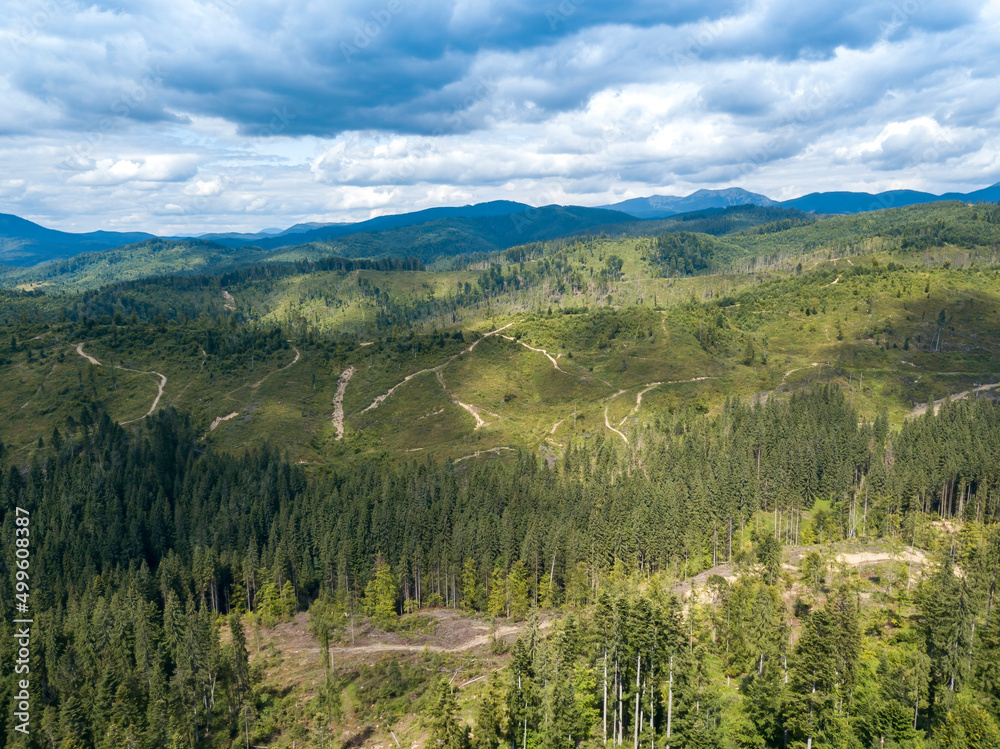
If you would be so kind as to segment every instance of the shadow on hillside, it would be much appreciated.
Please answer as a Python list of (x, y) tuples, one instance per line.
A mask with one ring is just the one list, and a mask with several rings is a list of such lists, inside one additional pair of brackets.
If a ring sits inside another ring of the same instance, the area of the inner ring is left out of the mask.
[(371, 737), (374, 732), (372, 727), (370, 725), (346, 740), (343, 745), (344, 749), (356, 749), (361, 746)]

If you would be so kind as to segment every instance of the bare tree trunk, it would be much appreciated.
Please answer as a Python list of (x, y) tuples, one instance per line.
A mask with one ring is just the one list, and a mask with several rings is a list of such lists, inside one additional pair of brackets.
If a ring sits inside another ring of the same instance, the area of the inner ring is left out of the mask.
[(605, 646), (604, 653), (604, 675), (603, 698), (603, 735), (605, 746), (607, 743), (607, 698), (608, 690), (607, 667), (607, 649)]
[(667, 740), (667, 744), (666, 749), (670, 749), (670, 743), (672, 724), (672, 694), (673, 666), (674, 656), (671, 654), (669, 665), (668, 693), (667, 716), (666, 736)]
[(640, 684), (641, 662), (641, 653), (637, 658), (636, 691), (636, 701), (634, 715), (634, 749), (638, 749), (639, 714), (640, 698), (640, 694), (639, 690)]

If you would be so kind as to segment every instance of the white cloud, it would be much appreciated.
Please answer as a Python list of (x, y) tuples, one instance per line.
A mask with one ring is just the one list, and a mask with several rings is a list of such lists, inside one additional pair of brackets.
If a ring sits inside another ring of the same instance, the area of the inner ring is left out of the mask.
[(223, 180), (218, 177), (211, 177), (204, 180), (199, 179), (195, 180), (183, 190), (186, 195), (198, 197), (216, 197), (222, 194), (224, 189)]
[(920, 117), (909, 121), (888, 123), (874, 139), (838, 149), (846, 158), (870, 163), (883, 170), (911, 169), (918, 166), (924, 168), (980, 148), (985, 138), (985, 133), (972, 130), (944, 127), (931, 117)]
[(91, 169), (73, 175), (67, 180), (70, 184), (88, 186), (115, 186), (130, 182), (175, 182), (188, 180), (197, 173), (198, 156), (191, 154), (160, 154), (131, 159), (121, 159), (103, 158), (96, 161)]

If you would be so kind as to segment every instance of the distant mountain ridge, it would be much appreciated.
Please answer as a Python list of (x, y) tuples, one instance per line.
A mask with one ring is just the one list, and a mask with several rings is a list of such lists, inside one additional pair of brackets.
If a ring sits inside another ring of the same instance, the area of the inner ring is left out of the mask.
[[(262, 249), (274, 249), (316, 242), (327, 242), (343, 237), (424, 224), (447, 218), (471, 218), (509, 215), (534, 210), (532, 206), (511, 201), (492, 201), (478, 204), (455, 207), (437, 207), (414, 212), (383, 216), (355, 223), (334, 223), (310, 222), (297, 224), (283, 230), (269, 229), (253, 233), (228, 232), (162, 237), (143, 232), (122, 233), (102, 231), (78, 234), (49, 229), (14, 215), (0, 214), (0, 265), (27, 267), (56, 260), (63, 260), (85, 253), (97, 252), (156, 238), (183, 241), (189, 240), (214, 242), (232, 249), (251, 246)], [(608, 221), (617, 221), (631, 216), (619, 214)], [(578, 229), (593, 225), (585, 221)], [(586, 207), (585, 211), (597, 210)]]
[(717, 190), (701, 189), (687, 196), (671, 196), (655, 195), (644, 198), (636, 198), (609, 205), (598, 206), (604, 209), (621, 211), (642, 219), (660, 219), (684, 213), (741, 205), (774, 206), (776, 202), (764, 195), (750, 192), (741, 188), (729, 188)]
[[(230, 232), (168, 237), (161, 239), (211, 241), (231, 249), (248, 248), (249, 253), (314, 244), (330, 244), (354, 235), (371, 235), (414, 227), (427, 227), (427, 233), (443, 229), (455, 230), (465, 238), (465, 229), (431, 225), (442, 220), (474, 220), (523, 215), (530, 217), (531, 230), (509, 238), (502, 228), (466, 227), (476, 236), (483, 230), (490, 238), (472, 241), (480, 250), (516, 239), (527, 241), (557, 236), (553, 232), (572, 233), (593, 228), (604, 223), (611, 225), (636, 219), (657, 220), (700, 211), (746, 205), (793, 208), (812, 214), (848, 214), (948, 200), (968, 202), (1000, 201), (1000, 183), (969, 193), (948, 193), (940, 195), (910, 190), (897, 190), (874, 194), (862, 192), (835, 192), (813, 193), (783, 202), (737, 187), (714, 190), (703, 189), (686, 196), (655, 195), (592, 208), (573, 206), (547, 206), (539, 209), (516, 201), (497, 200), (472, 205), (431, 208), (413, 212), (382, 216), (355, 223), (303, 222), (284, 229), (266, 229), (253, 233)], [(132, 244), (157, 237), (145, 232), (118, 232), (100, 231), (78, 234), (49, 229), (14, 215), (0, 214), (0, 265), (28, 267)], [(434, 235), (429, 245), (422, 236), (417, 241), (428, 250), (442, 251), (447, 232)], [(563, 213), (544, 212), (550, 208), (563, 208)], [(358, 244), (373, 245), (370, 238)], [(546, 221), (556, 222), (547, 228)]]
[(356, 223), (346, 224), (332, 224), (290, 234), (286, 232), (281, 235), (265, 239), (255, 244), (265, 249), (269, 249), (313, 242), (324, 242), (355, 234), (367, 233), (423, 224), (446, 218), (470, 218), (509, 215), (531, 210), (532, 206), (511, 201), (493, 201), (458, 207), (437, 207), (409, 213), (382, 216)]
[(83, 233), (70, 233), (46, 228), (28, 220), (10, 214), (0, 214), (0, 264), (13, 265), (34, 265), (41, 262), (68, 258), (82, 253), (100, 251), (151, 239), (154, 235), (143, 232), (131, 232), (125, 233), (102, 231)]
[[(275, 248), (261, 248), (261, 242), (233, 244), (203, 239), (152, 238), (138, 243), (80, 255), (27, 268), (0, 268), (0, 286), (35, 284), (92, 288), (113, 282), (167, 274), (214, 273), (266, 262), (313, 260), (334, 256), (354, 259), (396, 257), (415, 258), (426, 263), (459, 255), (475, 254), (487, 255), (518, 245), (575, 235), (635, 221), (633, 217), (620, 212), (574, 206), (547, 206), (506, 213), (513, 204), (474, 207), (471, 215), (448, 216), (418, 223), (411, 223), (379, 229), (343, 234), (327, 239), (305, 241), (334, 227), (289, 234), (286, 239), (274, 237)], [(430, 211), (431, 216), (452, 212), (456, 209)], [(375, 223), (384, 227), (390, 221)]]
[(919, 204), (954, 200), (964, 202), (994, 202), (1000, 200), (1000, 182), (990, 187), (968, 193), (947, 193), (940, 195), (910, 190), (896, 190), (873, 194), (865, 192), (837, 192), (813, 193), (781, 203), (781, 205), (809, 212), (833, 214), (849, 214)]
[(600, 207), (624, 212), (642, 219), (659, 219), (696, 211), (740, 205), (781, 206), (819, 214), (850, 214), (925, 203), (955, 200), (968, 203), (1000, 201), (1000, 182), (989, 187), (968, 193), (948, 193), (940, 195), (912, 190), (897, 190), (878, 193), (837, 191), (833, 192), (816, 192), (786, 201), (775, 201), (764, 195), (747, 191), (741, 188), (731, 188), (719, 190), (699, 190), (685, 197), (655, 195), (643, 198), (636, 198)]

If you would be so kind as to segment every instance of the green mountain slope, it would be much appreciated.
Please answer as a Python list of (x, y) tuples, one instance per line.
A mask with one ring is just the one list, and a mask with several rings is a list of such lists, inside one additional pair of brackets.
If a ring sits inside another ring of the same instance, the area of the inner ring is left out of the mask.
[(259, 262), (267, 257), (258, 247), (232, 248), (213, 242), (201, 240), (181, 240), (149, 239), (138, 243), (95, 252), (83, 253), (68, 259), (24, 269), (7, 269), (0, 274), (0, 282), (7, 286), (18, 286), (23, 288), (52, 287), (56, 289), (79, 289), (96, 288), (111, 283), (159, 275), (182, 273), (211, 273)]
[(19, 266), (31, 266), (39, 263), (73, 256), (85, 252), (94, 252), (134, 243), (153, 236), (143, 232), (122, 233), (101, 231), (85, 233), (70, 233), (49, 229), (13, 215), (0, 214), (0, 265)]
[[(9, 287), (53, 286), (63, 290), (93, 288), (110, 283), (168, 274), (212, 273), (273, 261), (313, 260), (333, 256), (354, 258), (414, 257), (427, 263), (439, 258), (471, 254), (488, 255), (516, 245), (590, 231), (598, 227), (632, 218), (616, 212), (585, 208), (553, 206), (510, 213), (521, 204), (507, 204), (507, 213), (452, 217), (375, 232), (359, 233), (327, 242), (283, 246), (312, 233), (283, 238), (275, 249), (265, 249), (256, 245), (233, 246), (204, 240), (180, 240), (154, 239), (108, 251), (82, 254), (67, 260), (32, 268), (7, 268), (0, 271), (0, 284)], [(326, 232), (338, 227), (326, 227)]]
[[(815, 745), (954, 747), (971, 735), (985, 747), (1000, 742), (1000, 696), (990, 672), (1000, 655), (992, 593), (1000, 564), (1000, 402), (1000, 274), (991, 209), (943, 206), (797, 224), (768, 214), (725, 213), (674, 224), (713, 230), (559, 237), (426, 266), (415, 260), (329, 258), (243, 265), (238, 252), (207, 243), (140, 244), (147, 263), (202, 262), (187, 272), (84, 288), (0, 289), (0, 517), (11, 538), (0, 565), (11, 572), (30, 553), (30, 576), (0, 575), (0, 654), (13, 661), (15, 606), (27, 597), (40, 637), (31, 637), (37, 724), (55, 746), (430, 746), (466, 747), (470, 730), (480, 746), (598, 747), (604, 740), (604, 701), (623, 744), (778, 747)], [(0, 674), (0, 697), (12, 699), (20, 686)]]
[(542, 246), (540, 257), (477, 270), (437, 272), (345, 265), (340, 268), (277, 265), (211, 278), (197, 276), (127, 283), (75, 296), (8, 296), (0, 340), (14, 339), (3, 368), (11, 401), (21, 404), (0, 422), (4, 441), (27, 448), (88, 399), (97, 400), (122, 421), (143, 417), (156, 397), (161, 376), (168, 378), (161, 403), (191, 412), (209, 440), (233, 448), (277, 435), (297, 459), (320, 463), (385, 452), (402, 457), (415, 450), (453, 459), (484, 450), (521, 449), (557, 454), (573, 439), (603, 436), (631, 444), (658, 413), (689, 409), (710, 413), (730, 397), (762, 398), (821, 381), (846, 387), (855, 405), (871, 418), (884, 409), (896, 423), (924, 402), (994, 382), (1000, 367), (1000, 289), (995, 268), (900, 265), (884, 254), (808, 260), (800, 275), (794, 266), (753, 274), (669, 276), (653, 273), (648, 239), (597, 239)]

